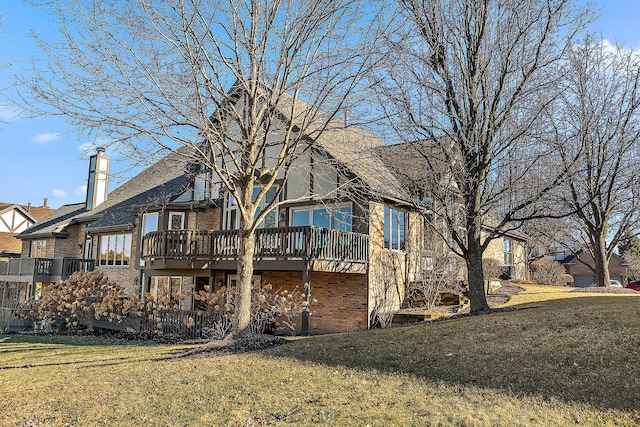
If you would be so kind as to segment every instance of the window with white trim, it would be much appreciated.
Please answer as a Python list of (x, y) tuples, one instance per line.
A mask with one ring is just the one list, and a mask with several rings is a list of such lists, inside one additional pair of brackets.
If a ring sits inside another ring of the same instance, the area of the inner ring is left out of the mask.
[(240, 215), (238, 203), (235, 197), (229, 192), (227, 192), (224, 197), (223, 216), (223, 220), (222, 229), (227, 230), (234, 230), (239, 229)]
[[(140, 242), (142, 237), (144, 237), (147, 233), (154, 232), (158, 230), (159, 220), (159, 213), (155, 212), (151, 213), (147, 213), (143, 214), (141, 224), (141, 229)], [(141, 268), (145, 265), (145, 261), (140, 257), (138, 261)]]
[(404, 211), (385, 206), (384, 211), (384, 247), (388, 249), (404, 251), (406, 246), (406, 232), (407, 228), (408, 214)]
[(131, 258), (131, 249), (132, 235), (130, 234), (123, 234), (103, 235), (99, 237), (99, 249), (98, 266), (128, 266)]
[[(256, 218), (262, 210), (272, 202), (273, 202), (276, 196), (278, 188), (272, 185), (267, 191), (257, 208), (255, 215)], [(268, 212), (262, 221), (258, 224), (258, 228), (268, 228), (277, 227), (277, 220), (278, 216), (277, 207)], [(253, 194), (252, 199), (255, 201), (263, 187), (258, 187), (253, 189)]]
[(186, 227), (184, 227), (185, 219), (185, 213), (183, 212), (169, 212), (169, 217), (168, 230), (182, 230)]
[(349, 203), (344, 205), (322, 206), (322, 205), (310, 207), (292, 208), (290, 222), (292, 226), (313, 226), (330, 229), (335, 229), (343, 231), (352, 231), (352, 207)]

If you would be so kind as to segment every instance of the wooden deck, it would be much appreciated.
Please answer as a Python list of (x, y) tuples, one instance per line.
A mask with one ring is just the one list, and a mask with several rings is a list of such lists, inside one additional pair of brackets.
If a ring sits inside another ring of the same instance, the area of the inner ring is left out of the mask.
[[(306, 226), (257, 229), (255, 233), (255, 260), (257, 268), (273, 270), (301, 270), (308, 268), (318, 271), (341, 271), (363, 273), (368, 262), (368, 236), (363, 234)], [(147, 233), (142, 239), (142, 257), (147, 268), (155, 269), (178, 268), (200, 269), (211, 268), (234, 268), (238, 257), (238, 230), (173, 230)]]

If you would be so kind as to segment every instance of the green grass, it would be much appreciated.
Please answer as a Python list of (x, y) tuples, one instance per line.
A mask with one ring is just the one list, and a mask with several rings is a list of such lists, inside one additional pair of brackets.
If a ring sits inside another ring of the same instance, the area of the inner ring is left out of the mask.
[(281, 347), (257, 353), (188, 359), (158, 360), (189, 348), (184, 345), (144, 345), (91, 338), (0, 336), (0, 425), (134, 425), (157, 426), (213, 425), (250, 426), (258, 425), (405, 426), (491, 426), (640, 425), (640, 295), (609, 296), (565, 293), (561, 290), (527, 288), (532, 293), (519, 299), (530, 302), (511, 311), (439, 321), (424, 325), (299, 339)]

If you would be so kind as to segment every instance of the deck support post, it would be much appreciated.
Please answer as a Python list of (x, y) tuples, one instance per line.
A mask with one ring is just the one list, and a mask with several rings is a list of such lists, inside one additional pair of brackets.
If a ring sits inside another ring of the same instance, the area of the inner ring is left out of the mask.
[[(310, 273), (309, 264), (307, 263), (303, 272), (304, 301), (309, 302), (310, 290)], [(309, 317), (308, 304), (306, 308), (301, 314), (301, 336), (309, 336)]]

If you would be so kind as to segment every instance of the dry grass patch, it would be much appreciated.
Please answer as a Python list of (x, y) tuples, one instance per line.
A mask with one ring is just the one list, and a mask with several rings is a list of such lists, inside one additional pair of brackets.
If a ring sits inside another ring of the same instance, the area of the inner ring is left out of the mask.
[(182, 345), (142, 345), (89, 338), (0, 337), (0, 425), (66, 425), (74, 426), (117, 425), (173, 426), (195, 425), (240, 426), (284, 425), (377, 426), (499, 426), (640, 425), (638, 394), (640, 387), (640, 355), (639, 298), (601, 297), (582, 298), (579, 304), (573, 299), (537, 303), (535, 308), (441, 321), (417, 326), (299, 339), (267, 351), (197, 358), (165, 359), (193, 347)]

